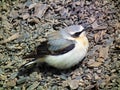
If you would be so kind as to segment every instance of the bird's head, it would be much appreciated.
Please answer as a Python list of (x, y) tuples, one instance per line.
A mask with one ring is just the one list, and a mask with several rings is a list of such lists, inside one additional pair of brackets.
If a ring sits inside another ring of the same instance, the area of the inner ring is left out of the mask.
[(86, 28), (82, 27), (84, 26), (78, 25), (74, 25), (64, 28), (64, 30), (62, 30), (62, 34), (64, 38), (65, 37), (67, 39), (71, 40), (75, 40), (77, 38), (81, 38), (86, 37), (85, 30), (86, 32)]

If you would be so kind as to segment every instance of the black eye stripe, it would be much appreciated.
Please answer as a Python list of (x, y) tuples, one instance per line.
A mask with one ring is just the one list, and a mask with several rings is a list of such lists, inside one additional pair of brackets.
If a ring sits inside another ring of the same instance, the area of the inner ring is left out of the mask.
[(72, 35), (72, 37), (78, 37), (83, 31), (79, 32), (77, 32)]
[(75, 37), (79, 37), (80, 34), (86, 30), (87, 29), (83, 29), (81, 32), (77, 32), (70, 36)]
[(76, 36), (76, 37), (80, 35), (81, 33), (82, 32), (78, 32), (72, 35), (75, 36)]

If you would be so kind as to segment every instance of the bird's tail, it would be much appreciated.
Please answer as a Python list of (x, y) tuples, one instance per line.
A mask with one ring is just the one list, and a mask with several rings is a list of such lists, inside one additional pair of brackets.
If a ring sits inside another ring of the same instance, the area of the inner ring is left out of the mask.
[(38, 58), (40, 59), (36, 58), (32, 60), (33, 61), (28, 62), (21, 66), (23, 68), (30, 68), (37, 64), (42, 63), (44, 62), (44, 58)]
[(28, 66), (35, 64), (36, 63), (35, 59), (34, 61), (29, 62), (23, 65)]
[(20, 76), (26, 74), (30, 74), (34, 69), (37, 62), (35, 61), (37, 60), (33, 60), (29, 62), (24, 64), (25, 65), (23, 65), (18, 69), (19, 71), (18, 70), (18, 75), (16, 76)]
[(31, 61), (26, 63), (19, 68), (20, 70), (23, 69), (28, 69), (34, 66), (35, 66), (36, 62), (37, 64), (36, 59), (34, 59)]

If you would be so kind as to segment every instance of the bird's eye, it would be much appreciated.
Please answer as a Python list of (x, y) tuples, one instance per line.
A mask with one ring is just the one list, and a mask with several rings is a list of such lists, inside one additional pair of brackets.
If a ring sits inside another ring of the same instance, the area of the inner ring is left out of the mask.
[(83, 32), (77, 32), (73, 34), (72, 37), (77, 37)]

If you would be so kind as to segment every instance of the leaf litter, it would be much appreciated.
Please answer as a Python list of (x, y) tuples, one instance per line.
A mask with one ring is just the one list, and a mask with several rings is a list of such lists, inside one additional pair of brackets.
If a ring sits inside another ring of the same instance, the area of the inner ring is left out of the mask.
[[(0, 32), (0, 56), (1, 54), (0, 61), (0, 66), (3, 73), (0, 73), (0, 85), (2, 89), (25, 89), (23, 90), (30, 89), (57, 89), (67, 89), (65, 90), (72, 89), (89, 89), (87, 90), (94, 89), (92, 90), (106, 89), (117, 90), (119, 81), (116, 79), (120, 77), (119, 68), (120, 68), (119, 61), (119, 50), (120, 52), (119, 43), (119, 34), (118, 9), (119, 11), (118, 1), (113, 1), (111, 2), (106, 0), (98, 1), (83, 0), (77, 1), (73, 1), (69, 0), (65, 1), (53, 0), (45, 0), (41, 1), (33, 0), (29, 0), (25, 1), (14, 1), (10, 3), (6, 1), (5, 3), (10, 7), (1, 6), (5, 8), (0, 9), (3, 15), (0, 15), (0, 21), (1, 25)], [(87, 32), (87, 36), (89, 40), (90, 44), (89, 51), (87, 55), (84, 60), (74, 67), (68, 70), (57, 70), (53, 68), (46, 65), (35, 66), (35, 67), (29, 69), (28, 71), (26, 70), (17, 76), (17, 73), (19, 73), (19, 69), (18, 69), (20, 65), (26, 62), (26, 61), (22, 59), (23, 56), (29, 53), (35, 49), (35, 47), (39, 45), (42, 41), (46, 40), (46, 33), (48, 33), (73, 24), (80, 24), (87, 25), (91, 24), (92, 28)], [(17, 33), (20, 32), (20, 34)]]

